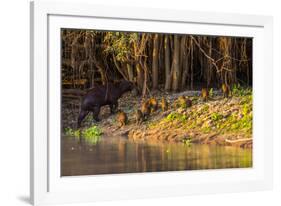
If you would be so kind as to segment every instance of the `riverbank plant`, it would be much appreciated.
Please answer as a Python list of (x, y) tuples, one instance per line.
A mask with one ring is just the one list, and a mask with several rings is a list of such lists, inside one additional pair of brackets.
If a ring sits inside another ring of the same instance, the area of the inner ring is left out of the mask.
[(79, 138), (84, 138), (87, 143), (92, 144), (97, 144), (100, 140), (102, 134), (102, 130), (97, 126), (95, 125), (88, 128), (81, 130), (80, 129), (76, 130), (75, 130), (71, 128), (65, 128), (65, 132), (64, 132), (66, 136), (69, 136)]
[(232, 134), (235, 136), (252, 137), (252, 122), (253, 118), (252, 107), (252, 93), (251, 89), (243, 88), (237, 86), (234, 90), (235, 95), (227, 99), (218, 99), (201, 104), (197, 104), (186, 110), (180, 109), (173, 111), (161, 120), (150, 125), (150, 129), (159, 127), (163, 129), (170, 129), (175, 127), (179, 128), (179, 127), (188, 132), (193, 131), (204, 134), (208, 133), (225, 134), (227, 135)]
[(247, 96), (252, 94), (252, 89), (250, 88), (244, 88), (239, 85), (241, 84), (234, 84), (231, 90), (231, 92), (232, 96), (243, 97), (243, 96)]

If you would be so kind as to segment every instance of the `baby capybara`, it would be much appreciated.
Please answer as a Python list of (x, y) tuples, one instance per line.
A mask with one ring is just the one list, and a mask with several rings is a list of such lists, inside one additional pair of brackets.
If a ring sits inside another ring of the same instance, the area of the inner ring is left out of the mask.
[(138, 124), (142, 123), (143, 119), (143, 115), (141, 111), (142, 110), (137, 110), (135, 114), (136, 124)]
[(186, 99), (186, 106), (187, 108), (192, 106), (192, 100), (188, 99)]
[(207, 89), (208, 88), (202, 88), (201, 95), (203, 99), (203, 101), (207, 101), (208, 99), (209, 93)]
[(161, 102), (161, 108), (163, 112), (168, 110), (168, 103), (164, 97), (162, 97)]
[(179, 96), (175, 103), (176, 108), (180, 107), (183, 108), (187, 108), (192, 106), (192, 101), (184, 96), (180, 96), (180, 98)]
[(141, 111), (143, 115), (143, 119), (146, 120), (150, 114), (151, 113), (151, 109), (149, 101), (146, 101), (142, 103), (141, 107)]
[(177, 102), (179, 105), (178, 106), (182, 107), (186, 107), (186, 97), (184, 96), (180, 96), (179, 98), (178, 96)]
[(230, 91), (229, 86), (223, 83), (222, 86), (222, 90), (224, 98), (228, 98), (230, 93)]
[(116, 120), (118, 122), (120, 127), (122, 127), (126, 125), (128, 121), (128, 119), (126, 113), (122, 111), (120, 111), (117, 113)]
[(156, 98), (152, 97), (149, 99), (150, 109), (151, 107), (151, 113), (156, 112), (158, 108), (158, 103)]

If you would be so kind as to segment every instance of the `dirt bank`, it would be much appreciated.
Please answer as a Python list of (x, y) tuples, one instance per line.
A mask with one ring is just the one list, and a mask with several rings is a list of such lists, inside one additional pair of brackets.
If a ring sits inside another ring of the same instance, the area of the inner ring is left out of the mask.
[[(182, 92), (184, 93), (172, 94), (158, 92), (158, 95), (154, 95), (159, 101), (163, 96), (168, 100), (170, 106), (168, 111), (164, 112), (158, 110), (149, 117), (148, 120), (139, 125), (135, 124), (134, 113), (140, 106), (141, 99), (131, 94), (127, 94), (119, 100), (119, 108), (128, 115), (128, 124), (120, 129), (115, 119), (117, 115), (110, 115), (109, 107), (103, 107), (100, 114), (101, 122), (93, 123), (91, 114), (89, 115), (83, 124), (85, 128), (94, 124), (102, 129), (104, 136), (125, 136), (131, 141), (164, 142), (181, 142), (185, 144), (193, 144), (191, 143), (204, 144), (231, 145), (246, 148), (252, 148), (252, 96), (250, 92), (239, 96), (233, 96), (227, 99), (223, 98), (219, 92), (214, 91), (211, 98), (207, 102), (203, 102), (199, 96), (200, 92), (196, 91)], [(70, 106), (67, 102), (63, 102), (63, 128), (74, 128), (76, 123), (79, 107)], [(187, 97), (192, 100), (192, 107), (188, 108), (174, 108), (171, 106), (177, 97), (182, 95)]]

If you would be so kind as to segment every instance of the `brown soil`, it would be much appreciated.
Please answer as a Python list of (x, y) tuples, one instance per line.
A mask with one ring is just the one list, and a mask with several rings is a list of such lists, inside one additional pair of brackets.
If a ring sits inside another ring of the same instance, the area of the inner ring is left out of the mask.
[[(134, 117), (135, 111), (140, 108), (141, 102), (141, 98), (128, 93), (119, 100), (119, 108), (128, 115), (128, 124), (120, 128), (118, 123), (116, 120), (116, 114), (110, 115), (109, 107), (103, 107), (99, 116), (102, 120), (96, 124), (103, 130), (104, 136), (124, 136), (133, 141), (160, 142), (178, 143), (187, 140), (191, 143), (202, 144), (213, 144), (226, 146), (236, 146), (244, 148), (252, 148), (252, 139), (243, 137), (236, 134), (221, 134), (216, 132), (204, 133), (196, 131), (188, 131), (184, 129), (184, 124), (175, 122), (168, 125), (170, 127), (164, 129), (160, 126), (156, 128), (150, 128), (149, 125), (162, 119), (168, 115), (174, 109), (171, 109), (163, 113), (160, 109), (151, 115), (148, 120), (138, 125), (136, 123)], [(63, 110), (62, 117), (63, 128), (75, 128), (77, 118), (79, 110), (79, 101), (76, 101), (73, 107), (73, 101), (69, 101), (64, 98), (62, 112)], [(184, 94), (184, 95), (196, 97), (200, 94), (197, 92), (187, 92), (183, 93), (173, 94), (161, 93), (155, 97), (160, 101), (163, 95), (169, 102), (171, 104), (179, 96)], [(93, 123), (92, 116), (90, 114), (83, 123), (83, 127), (90, 127)]]

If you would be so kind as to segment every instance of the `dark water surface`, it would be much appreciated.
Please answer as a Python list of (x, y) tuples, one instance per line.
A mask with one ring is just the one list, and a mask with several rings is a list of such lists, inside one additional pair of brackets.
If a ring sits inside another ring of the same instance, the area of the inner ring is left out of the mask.
[(95, 145), (92, 145), (82, 140), (72, 137), (63, 137), (62, 146), (61, 176), (84, 175), (107, 174), (142, 172), (169, 171), (189, 170), (208, 169), (231, 168), (241, 168), (252, 167), (252, 149), (243, 149), (236, 147), (201, 145), (194, 144), (189, 147), (183, 144), (167, 143), (136, 143), (128, 140), (122, 137), (118, 138), (108, 138), (110, 137), (102, 138), (100, 142)]

